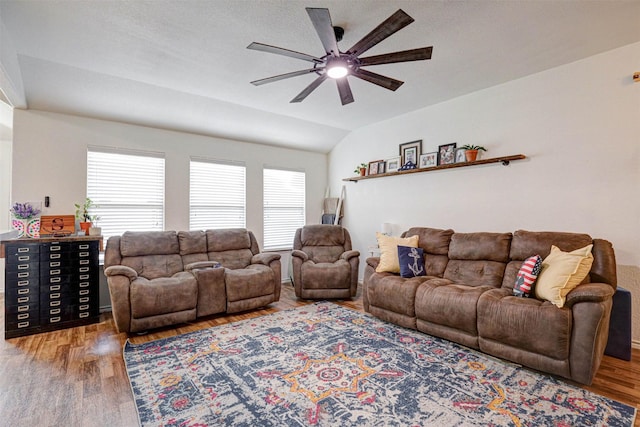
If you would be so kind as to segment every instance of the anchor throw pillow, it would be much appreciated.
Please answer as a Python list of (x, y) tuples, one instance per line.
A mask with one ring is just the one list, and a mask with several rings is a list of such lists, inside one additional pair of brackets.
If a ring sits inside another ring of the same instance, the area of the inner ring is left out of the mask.
[(421, 276), (425, 276), (426, 274), (423, 256), (424, 252), (422, 248), (403, 246), (398, 245), (398, 255), (400, 267), (400, 273), (401, 277), (407, 278)]

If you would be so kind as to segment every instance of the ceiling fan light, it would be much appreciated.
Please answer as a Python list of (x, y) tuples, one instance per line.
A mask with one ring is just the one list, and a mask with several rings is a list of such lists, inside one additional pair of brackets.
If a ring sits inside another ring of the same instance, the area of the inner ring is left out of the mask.
[(337, 64), (332, 66), (327, 69), (327, 74), (330, 78), (337, 79), (341, 78), (347, 75), (348, 71), (347, 67), (341, 64)]

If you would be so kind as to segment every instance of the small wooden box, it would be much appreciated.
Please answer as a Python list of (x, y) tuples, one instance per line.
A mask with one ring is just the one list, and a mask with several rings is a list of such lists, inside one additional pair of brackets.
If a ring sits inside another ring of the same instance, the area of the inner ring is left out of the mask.
[(41, 220), (40, 235), (43, 237), (51, 236), (52, 237), (62, 237), (71, 235), (75, 233), (75, 215), (42, 215)]

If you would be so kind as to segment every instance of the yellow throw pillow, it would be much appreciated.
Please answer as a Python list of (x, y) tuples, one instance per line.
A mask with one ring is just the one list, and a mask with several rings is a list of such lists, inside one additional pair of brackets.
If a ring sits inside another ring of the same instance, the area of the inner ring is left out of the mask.
[(561, 309), (564, 305), (566, 295), (581, 283), (590, 271), (593, 261), (593, 256), (591, 253), (593, 245), (592, 244), (582, 248), (569, 252), (564, 252), (552, 245), (551, 252), (542, 262), (542, 268), (537, 280), (535, 292), (537, 298), (547, 300), (551, 302)]
[(376, 272), (383, 272), (400, 273), (400, 268), (398, 254), (398, 246), (418, 247), (418, 235), (405, 238), (388, 236), (380, 233), (376, 233), (378, 244), (380, 251), (380, 261), (376, 269)]

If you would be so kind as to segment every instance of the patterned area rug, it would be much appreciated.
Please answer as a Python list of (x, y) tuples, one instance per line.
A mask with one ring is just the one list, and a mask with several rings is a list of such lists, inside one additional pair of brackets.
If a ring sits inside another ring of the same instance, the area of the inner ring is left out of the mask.
[(453, 343), (392, 325), (365, 314), (346, 309), (331, 303), (324, 302), (140, 345), (125, 344), (124, 357), (141, 423), (145, 426), (436, 426), (633, 426), (635, 408), (597, 395), (552, 378), (506, 363)]

